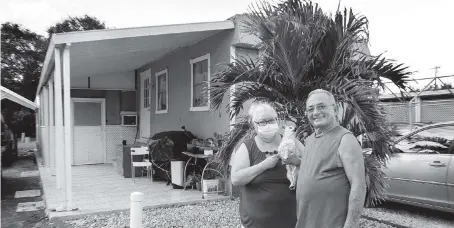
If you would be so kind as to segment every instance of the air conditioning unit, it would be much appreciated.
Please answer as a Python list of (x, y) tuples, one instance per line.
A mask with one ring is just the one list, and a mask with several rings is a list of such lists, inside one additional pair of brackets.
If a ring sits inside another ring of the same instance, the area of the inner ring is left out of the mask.
[(125, 112), (123, 111), (120, 113), (121, 117), (121, 125), (124, 126), (137, 126), (137, 124), (138, 116), (136, 112)]

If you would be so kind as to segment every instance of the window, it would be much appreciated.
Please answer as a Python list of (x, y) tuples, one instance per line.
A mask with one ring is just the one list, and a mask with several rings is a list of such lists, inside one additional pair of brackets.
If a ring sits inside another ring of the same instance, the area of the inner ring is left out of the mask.
[(143, 86), (143, 95), (144, 103), (143, 101), (144, 107), (145, 108), (151, 107), (150, 106), (150, 92), (149, 88), (150, 82), (150, 78), (146, 78), (144, 81)]
[(137, 126), (137, 113), (135, 112), (121, 112), (121, 125), (124, 126)]
[(156, 74), (156, 109), (155, 113), (158, 114), (167, 113), (168, 111), (168, 70), (166, 69), (157, 73)]
[(191, 70), (191, 102), (190, 111), (210, 111), (209, 87), (210, 89), (210, 54), (206, 54), (206, 55), (190, 60)]
[(451, 144), (454, 139), (454, 126), (444, 126), (442, 127), (437, 127), (429, 128), (408, 136), (397, 144), (396, 145), (400, 152), (407, 153), (434, 154), (449, 154), (454, 153), (450, 149)]

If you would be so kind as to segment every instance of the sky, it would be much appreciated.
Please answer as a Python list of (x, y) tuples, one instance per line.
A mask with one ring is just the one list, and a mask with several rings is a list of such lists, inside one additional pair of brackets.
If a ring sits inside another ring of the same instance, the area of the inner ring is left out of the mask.
[[(435, 73), (434, 67), (439, 65), (438, 75), (454, 75), (454, 4), (454, 0), (434, 0), (430, 1), (418, 0), (341, 0), (341, 7), (351, 7), (354, 11), (367, 17), (369, 21), (370, 41), (370, 48), (371, 54), (376, 55), (383, 53), (385, 57), (393, 59), (410, 67), (409, 71), (415, 71), (413, 78), (422, 78), (433, 77)], [(1, 0), (0, 7), (0, 22), (14, 22), (42, 35), (46, 35), (46, 28), (71, 16), (81, 16), (85, 14), (96, 17), (105, 22), (108, 27), (121, 28), (197, 22), (220, 21), (225, 20), (233, 15), (247, 12), (250, 5), (257, 2), (256, 0), (176, 0), (169, 1), (153, 0), (31, 0)], [(324, 11), (335, 13), (339, 0), (314, 0), (315, 3), (319, 3)], [(430, 80), (418, 82), (414, 87), (424, 87)], [(443, 80), (454, 84), (454, 77)]]

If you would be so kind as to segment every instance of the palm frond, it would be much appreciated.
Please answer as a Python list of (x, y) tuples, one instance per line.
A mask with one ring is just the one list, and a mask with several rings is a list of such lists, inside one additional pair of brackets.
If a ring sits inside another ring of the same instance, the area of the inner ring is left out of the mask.
[(384, 165), (373, 157), (368, 155), (364, 156), (366, 175), (366, 179), (367, 191), (365, 202), (365, 207), (374, 207), (379, 204), (385, 201), (386, 190), (389, 186), (386, 181), (385, 177), (385, 173), (380, 169)]
[(236, 123), (235, 123), (232, 130), (224, 136), (224, 141), (221, 147), (215, 155), (215, 159), (219, 162), (218, 167), (222, 173), (230, 174), (229, 169), (230, 162), (233, 152), (234, 154), (235, 147), (241, 143), (252, 135), (252, 129), (247, 119), (241, 119)]

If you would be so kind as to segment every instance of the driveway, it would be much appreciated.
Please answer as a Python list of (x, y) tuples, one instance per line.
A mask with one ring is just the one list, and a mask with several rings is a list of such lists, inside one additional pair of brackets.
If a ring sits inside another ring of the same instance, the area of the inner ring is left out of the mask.
[(20, 142), (18, 146), (19, 152), (18, 160), (13, 163), (10, 167), (2, 167), (2, 179), (1, 222), (1, 228), (22, 228), (36, 228), (41, 227), (52, 228), (56, 227), (53, 224), (49, 223), (45, 215), (44, 206), (44, 202), (42, 198), (43, 193), (41, 186), (38, 169), (33, 151), (34, 147), (34, 143), (24, 144)]
[(454, 227), (454, 214), (433, 210), (417, 207), (390, 202), (388, 202), (378, 206), (375, 208), (366, 208), (364, 211), (364, 215), (374, 219), (398, 225), (402, 227), (421, 228), (450, 228)]

